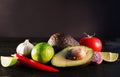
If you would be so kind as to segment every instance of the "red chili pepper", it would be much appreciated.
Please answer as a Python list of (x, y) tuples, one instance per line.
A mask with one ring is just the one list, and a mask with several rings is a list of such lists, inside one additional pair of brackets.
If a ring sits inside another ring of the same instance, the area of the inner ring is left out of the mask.
[(16, 59), (17, 57), (19, 61), (27, 65), (28, 66), (33, 67), (31, 68), (35, 68), (41, 70), (55, 72), (59, 72), (59, 70), (50, 66), (43, 64), (39, 62), (33, 60), (25, 57), (21, 55), (16, 53), (15, 55)]

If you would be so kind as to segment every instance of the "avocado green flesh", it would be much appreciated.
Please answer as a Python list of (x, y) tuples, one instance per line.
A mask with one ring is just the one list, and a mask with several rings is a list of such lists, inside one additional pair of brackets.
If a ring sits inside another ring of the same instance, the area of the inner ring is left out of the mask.
[[(72, 47), (68, 47), (59, 52), (55, 55), (51, 61), (52, 65), (56, 66), (57, 67), (66, 67), (77, 66), (86, 64), (90, 62), (91, 62), (92, 58), (94, 53), (92, 49), (85, 46), (70, 46)], [(78, 60), (74, 60), (66, 59), (65, 54), (66, 56), (66, 54), (70, 49), (74, 49), (75, 48), (84, 48), (85, 51), (87, 51), (86, 57), (82, 58), (84, 59)]]

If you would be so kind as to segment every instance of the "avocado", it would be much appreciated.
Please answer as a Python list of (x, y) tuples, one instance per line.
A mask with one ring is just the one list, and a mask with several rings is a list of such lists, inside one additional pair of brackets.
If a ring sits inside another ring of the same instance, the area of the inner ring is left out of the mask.
[(59, 50), (58, 51), (63, 49), (69, 46), (75, 46), (80, 45), (78, 41), (74, 39), (71, 35), (63, 33), (56, 33), (52, 35), (51, 36), (48, 41), (49, 44), (54, 47), (55, 50)]
[[(51, 63), (53, 66), (60, 67), (69, 67), (76, 66), (85, 65), (91, 62), (92, 58), (93, 58), (94, 52), (92, 49), (85, 46), (80, 46), (82, 45), (78, 46), (70, 46), (65, 48), (56, 54), (54, 56), (51, 61)], [(80, 57), (75, 55), (79, 54), (78, 51), (80, 51), (81, 55), (80, 53), (81, 57), (80, 58), (79, 58)], [(74, 50), (74, 54), (72, 54), (70, 53), (73, 53)], [(71, 58), (72, 56), (74, 58)], [(85, 52), (85, 56), (84, 54)], [(71, 57), (69, 56), (71, 55)], [(77, 56), (78, 58), (76, 58)]]

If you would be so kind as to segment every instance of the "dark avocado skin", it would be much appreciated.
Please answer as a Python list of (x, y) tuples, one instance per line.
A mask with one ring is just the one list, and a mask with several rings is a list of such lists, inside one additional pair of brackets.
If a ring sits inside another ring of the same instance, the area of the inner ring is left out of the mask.
[(53, 46), (56, 51), (59, 51), (69, 46), (76, 46), (80, 45), (78, 41), (74, 39), (71, 35), (62, 33), (56, 33), (52, 35), (51, 36), (48, 41), (49, 44)]

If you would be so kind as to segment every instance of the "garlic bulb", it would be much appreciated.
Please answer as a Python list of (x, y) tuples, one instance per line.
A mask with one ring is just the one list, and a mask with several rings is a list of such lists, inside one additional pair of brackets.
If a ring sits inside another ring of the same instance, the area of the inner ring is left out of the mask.
[(21, 43), (17, 46), (16, 51), (17, 53), (27, 57), (30, 57), (31, 56), (31, 52), (34, 46), (32, 43), (31, 44), (27, 38), (23, 43)]

